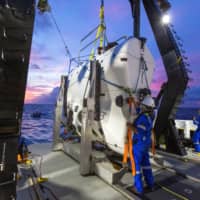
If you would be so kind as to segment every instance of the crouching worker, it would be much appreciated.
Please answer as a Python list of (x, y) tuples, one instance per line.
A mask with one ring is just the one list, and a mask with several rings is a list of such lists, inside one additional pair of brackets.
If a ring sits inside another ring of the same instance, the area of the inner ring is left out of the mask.
[(141, 103), (141, 112), (137, 118), (135, 120), (133, 124), (128, 124), (129, 127), (132, 128), (133, 132), (133, 138), (132, 145), (133, 143), (132, 151), (135, 164), (135, 175), (133, 178), (134, 182), (134, 186), (132, 189), (133, 192), (138, 194), (142, 194), (143, 192), (143, 187), (141, 169), (148, 187), (148, 189), (153, 189), (154, 184), (154, 180), (150, 163), (149, 156), (149, 150), (151, 146), (151, 138), (154, 110), (155, 105), (154, 102), (153, 98), (149, 95), (147, 95)]
[(28, 158), (28, 154), (29, 152), (28, 147), (25, 141), (25, 137), (24, 139), (21, 135), (18, 142), (18, 152), (17, 159), (18, 163), (20, 163), (25, 162)]
[(197, 128), (193, 135), (192, 139), (194, 146), (196, 152), (200, 152), (200, 108), (198, 111), (198, 116), (193, 118), (193, 122), (196, 126), (197, 124)]

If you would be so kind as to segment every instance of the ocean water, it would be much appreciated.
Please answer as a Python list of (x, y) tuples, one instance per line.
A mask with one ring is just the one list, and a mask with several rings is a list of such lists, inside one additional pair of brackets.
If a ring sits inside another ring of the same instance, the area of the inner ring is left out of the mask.
[(183, 119), (190, 120), (194, 117), (192, 116), (196, 116), (198, 113), (198, 109), (200, 108), (185, 108), (181, 107), (183, 108), (179, 108), (176, 114), (176, 119)]
[[(54, 105), (52, 104), (41, 104), (43, 105), (37, 104), (25, 104), (24, 106), (24, 110), (23, 115), (21, 132), (23, 137), (24, 137), (27, 144), (40, 143), (52, 142), (53, 126), (53, 121)], [(41, 112), (41, 117), (39, 118), (34, 118), (30, 115), (34, 112), (35, 112), (37, 111)]]
[[(50, 104), (48, 105), (44, 104), (40, 105), (36, 104), (28, 104), (24, 105), (24, 111), (23, 116), (22, 127), (21, 132), (26, 141), (27, 144), (52, 142), (53, 126), (53, 121), (54, 105)], [(180, 108), (177, 113), (176, 119), (192, 119), (193, 116), (197, 114), (197, 108)], [(35, 118), (31, 117), (31, 113), (38, 111), (42, 113), (40, 118)]]

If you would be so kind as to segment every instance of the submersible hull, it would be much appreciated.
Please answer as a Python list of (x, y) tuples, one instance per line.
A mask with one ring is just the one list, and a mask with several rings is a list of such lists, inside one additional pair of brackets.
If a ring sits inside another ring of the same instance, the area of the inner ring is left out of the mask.
[[(129, 95), (125, 90), (130, 90), (135, 98), (137, 98), (137, 92), (143, 88), (148, 88), (151, 83), (154, 66), (154, 61), (150, 52), (146, 46), (141, 40), (134, 38), (129, 38), (122, 43), (113, 47), (102, 54), (96, 56), (96, 60), (98, 60), (101, 66), (101, 87), (100, 108), (100, 125), (102, 132), (100, 132), (98, 128), (94, 127), (94, 139), (98, 140), (103, 138), (104, 142), (113, 150), (119, 153), (123, 153), (124, 142), (127, 129), (126, 123), (130, 116), (128, 104), (126, 103), (126, 99)], [(89, 78), (90, 63), (86, 63), (73, 70), (69, 77), (69, 81), (67, 97), (67, 101), (68, 109), (73, 110), (73, 122), (78, 132), (80, 133), (82, 104), (84, 98), (88, 96), (89, 92), (88, 78)], [(116, 105), (116, 98), (120, 96), (123, 97), (124, 102), (121, 108)], [(132, 117), (136, 116), (135, 108), (132, 108)]]

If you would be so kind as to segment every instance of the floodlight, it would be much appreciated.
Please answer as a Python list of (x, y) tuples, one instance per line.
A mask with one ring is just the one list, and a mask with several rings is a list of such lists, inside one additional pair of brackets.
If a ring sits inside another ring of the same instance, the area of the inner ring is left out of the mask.
[(162, 23), (165, 24), (169, 24), (170, 22), (170, 15), (168, 14), (164, 14), (162, 17)]

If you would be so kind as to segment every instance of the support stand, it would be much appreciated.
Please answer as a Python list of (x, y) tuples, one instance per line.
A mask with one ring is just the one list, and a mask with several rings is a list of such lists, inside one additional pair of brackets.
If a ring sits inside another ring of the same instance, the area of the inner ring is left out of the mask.
[(87, 175), (91, 174), (93, 170), (92, 167), (92, 125), (94, 121), (95, 114), (95, 95), (96, 91), (95, 88), (97, 77), (96, 79), (97, 72), (96, 74), (97, 68), (97, 61), (96, 60), (92, 61), (91, 60), (90, 79), (90, 85), (89, 94), (88, 98), (83, 100), (82, 123), (83, 122), (82, 126), (81, 135), (81, 139), (80, 158), (80, 174), (83, 175)]
[(81, 139), (80, 156), (80, 174), (83, 175), (90, 175), (88, 174), (92, 173), (92, 125), (94, 117), (94, 103), (93, 99), (89, 98), (86, 101), (86, 99), (84, 100), (86, 105), (85, 104), (82, 113), (82, 121), (83, 121), (81, 133)]
[(62, 139), (61, 141), (60, 134), (60, 128), (62, 119), (63, 107), (65, 90), (66, 82), (68, 79), (68, 77), (66, 76), (62, 76), (61, 78), (61, 82), (59, 94), (57, 100), (55, 109), (54, 113), (54, 117), (53, 134), (53, 148), (52, 146), (53, 151), (55, 151), (62, 150), (63, 148)]

